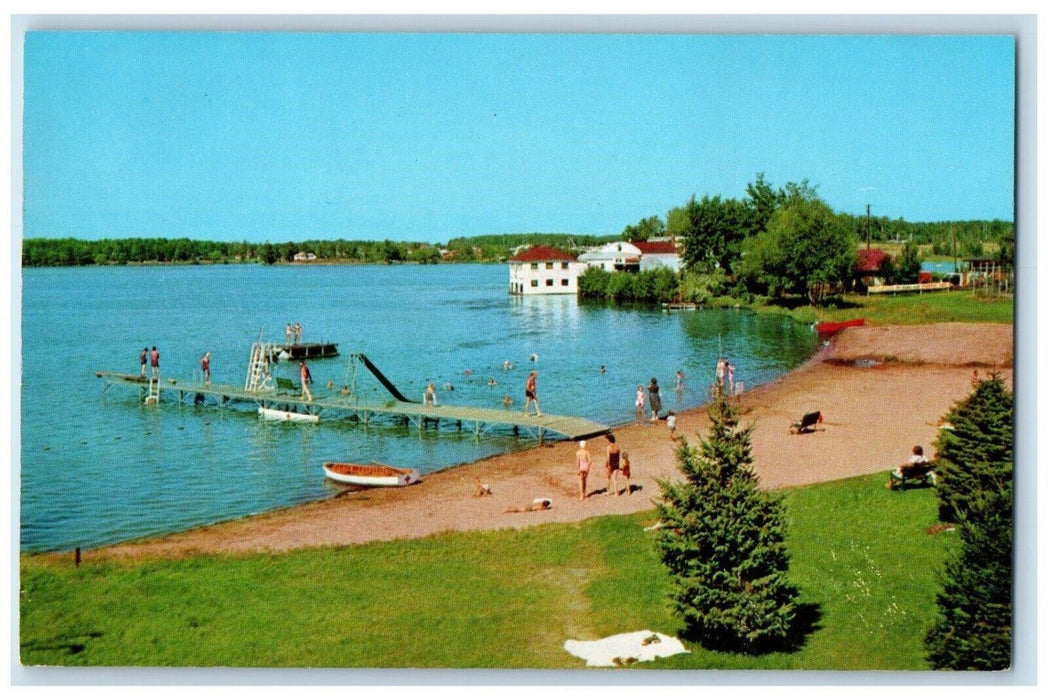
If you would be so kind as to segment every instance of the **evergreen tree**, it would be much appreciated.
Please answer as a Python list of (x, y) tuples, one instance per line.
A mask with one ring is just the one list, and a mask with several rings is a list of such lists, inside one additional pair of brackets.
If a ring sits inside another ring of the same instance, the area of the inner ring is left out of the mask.
[(975, 382), (972, 394), (958, 404), (944, 417), (951, 427), (942, 431), (938, 442), (940, 515), (958, 523), (959, 546), (948, 554), (943, 590), (936, 596), (940, 615), (924, 639), (929, 662), (936, 668), (959, 670), (1001, 670), (1010, 667), (1012, 632), (1013, 453), (1012, 443), (1013, 397), (999, 377), (993, 374), (989, 380)]
[(662, 525), (655, 538), (661, 560), (670, 571), (674, 585), (672, 598), (675, 610), (681, 618), (683, 635), (710, 648), (757, 653), (787, 647), (794, 623), (798, 591), (787, 579), (789, 559), (785, 544), (785, 510), (779, 497), (759, 490), (757, 477), (752, 469), (750, 428), (739, 428), (738, 410), (721, 396), (710, 407), (711, 424), (708, 436), (696, 449), (682, 439), (676, 455), (685, 480), (681, 482), (660, 481), (661, 498), (657, 504)]
[(999, 376), (991, 375), (990, 379), (982, 381), (975, 380), (972, 393), (953, 407), (942, 419), (950, 427), (941, 431), (936, 442), (939, 509), (939, 519), (945, 522), (956, 522), (959, 514), (969, 510), (969, 500), (975, 495), (990, 490), (1000, 490), (1011, 483), (1013, 463), (1013, 397)]
[(989, 491), (972, 500), (969, 510), (957, 526), (960, 544), (947, 557), (943, 589), (935, 596), (940, 615), (925, 637), (925, 646), (928, 660), (935, 669), (968, 670), (1003, 670), (1010, 667), (1012, 634), (1012, 490), (1008, 488), (1001, 491)]

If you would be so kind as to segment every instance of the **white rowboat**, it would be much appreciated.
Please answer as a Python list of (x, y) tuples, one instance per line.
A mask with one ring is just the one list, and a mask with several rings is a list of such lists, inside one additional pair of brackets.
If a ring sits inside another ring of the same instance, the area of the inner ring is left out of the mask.
[(399, 468), (378, 464), (358, 464), (334, 462), (325, 462), (323, 466), (326, 477), (334, 481), (341, 483), (363, 486), (404, 486), (417, 482), (419, 478), (419, 471), (412, 469)]

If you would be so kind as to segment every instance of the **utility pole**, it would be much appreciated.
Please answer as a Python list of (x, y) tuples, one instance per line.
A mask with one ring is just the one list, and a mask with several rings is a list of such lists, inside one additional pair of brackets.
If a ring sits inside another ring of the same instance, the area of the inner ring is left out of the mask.
[(866, 236), (867, 250), (871, 249), (870, 248), (870, 206), (868, 203), (866, 206)]

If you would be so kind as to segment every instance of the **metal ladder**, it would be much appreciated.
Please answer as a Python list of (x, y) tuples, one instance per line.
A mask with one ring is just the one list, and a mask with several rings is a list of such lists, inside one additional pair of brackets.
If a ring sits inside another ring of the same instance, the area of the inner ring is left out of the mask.
[(252, 347), (244, 390), (254, 392), (272, 389), (272, 377), (269, 370), (269, 364), (267, 355), (268, 349), (265, 343), (255, 342)]
[(148, 393), (145, 399), (145, 404), (158, 404), (160, 400), (160, 384), (159, 371), (156, 376), (150, 375)]

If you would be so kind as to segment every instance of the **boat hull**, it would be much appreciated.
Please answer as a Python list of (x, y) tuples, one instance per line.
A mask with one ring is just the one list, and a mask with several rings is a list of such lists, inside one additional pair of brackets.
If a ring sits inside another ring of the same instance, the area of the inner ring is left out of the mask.
[(845, 321), (837, 322), (823, 322), (815, 324), (815, 330), (820, 335), (832, 335), (848, 327), (862, 326), (866, 323), (864, 318), (858, 318)]
[(344, 463), (324, 463), (323, 467), (326, 477), (337, 482), (351, 485), (375, 487), (380, 486), (404, 486), (417, 482), (419, 478), (418, 470), (408, 469), (402, 469), (379, 464), (367, 465)]
[(319, 415), (300, 413), (264, 407), (259, 407), (258, 413), (260, 418), (264, 420), (273, 420), (297, 422), (319, 423)]

